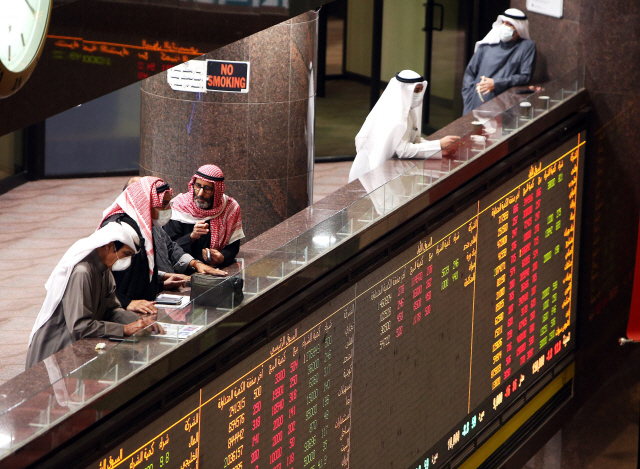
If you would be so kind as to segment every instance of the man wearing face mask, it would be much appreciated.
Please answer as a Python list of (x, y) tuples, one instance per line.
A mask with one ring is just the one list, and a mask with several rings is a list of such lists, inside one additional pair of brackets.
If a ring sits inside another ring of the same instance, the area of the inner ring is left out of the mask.
[[(177, 276), (185, 280), (190, 280), (189, 274), (193, 272), (221, 276), (228, 275), (223, 271), (212, 267), (196, 259), (192, 256), (184, 251), (179, 245), (170, 239), (163, 227), (154, 225), (152, 229), (152, 235), (154, 240), (155, 252), (155, 257), (158, 267), (158, 273), (159, 281), (163, 282)], [(140, 180), (141, 176), (135, 176), (130, 179), (122, 190), (124, 190), (132, 184)]]
[[(115, 294), (115, 283), (111, 270), (116, 263), (126, 263), (136, 251), (140, 240), (137, 234), (128, 224), (109, 223), (90, 236), (74, 243), (65, 254), (53, 271), (46, 284), (47, 294), (31, 333), (26, 363), (27, 369), (81, 338), (90, 337), (122, 337), (135, 334), (153, 323), (153, 319), (149, 317), (139, 319), (137, 314), (124, 310), (121, 306)], [(152, 329), (159, 332), (163, 332), (160, 326), (153, 324)]]
[(464, 115), (482, 104), (512, 87), (528, 84), (533, 72), (536, 53), (535, 43), (530, 39), (528, 21), (526, 15), (518, 9), (510, 8), (497, 18), (491, 31), (480, 41), (476, 43), (475, 52), (465, 71), (463, 80), (462, 93), (464, 104)]
[(172, 200), (172, 207), (173, 211), (171, 221), (165, 226), (165, 230), (172, 240), (179, 244), (185, 252), (190, 253), (193, 257), (210, 265), (223, 266), (231, 265), (239, 251), (240, 241), (244, 236), (242, 225), (240, 206), (236, 200), (224, 194), (225, 189), (224, 176), (220, 168), (214, 165), (204, 165), (197, 170), (189, 184), (189, 192), (180, 194)]
[[(103, 219), (100, 226), (114, 221), (130, 225), (136, 232), (141, 240), (142, 247), (141, 252), (133, 256), (130, 261), (130, 265), (117, 266), (113, 269), (117, 287), (116, 294), (120, 302), (127, 310), (148, 314), (152, 314), (157, 312), (154, 301), (158, 293), (162, 288), (159, 283), (158, 268), (155, 258), (155, 249), (152, 228), (156, 226), (164, 226), (171, 216), (170, 201), (173, 190), (161, 179), (153, 177), (143, 177), (125, 189), (110, 207), (103, 212)], [(185, 280), (179, 277), (171, 276), (163, 282), (164, 290), (184, 286)]]
[[(460, 138), (456, 136), (447, 136), (439, 140), (429, 141), (421, 137), (422, 103), (427, 84), (423, 77), (410, 70), (404, 70), (391, 79), (385, 90), (365, 121), (355, 140), (357, 153), (349, 175), (349, 182), (353, 181), (394, 156), (401, 158), (418, 158), (441, 157), (440, 150), (445, 148)], [(450, 151), (443, 150), (443, 154)]]

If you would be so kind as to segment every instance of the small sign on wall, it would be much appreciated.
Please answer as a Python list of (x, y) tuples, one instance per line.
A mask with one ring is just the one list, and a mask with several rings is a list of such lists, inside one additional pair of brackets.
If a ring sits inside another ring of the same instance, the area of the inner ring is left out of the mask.
[(205, 92), (206, 76), (206, 61), (192, 60), (178, 65), (172, 68), (167, 71), (167, 81), (171, 88), (176, 91), (201, 92)]
[(207, 60), (207, 80), (206, 87), (207, 91), (217, 91), (243, 93), (249, 92), (249, 62)]
[(210, 91), (219, 92), (248, 93), (249, 89), (250, 62), (208, 60), (204, 61), (192, 60), (167, 70), (167, 82), (174, 91), (205, 92)]
[(526, 0), (526, 6), (527, 10), (533, 12), (558, 18), (562, 18), (563, 14), (563, 0)]

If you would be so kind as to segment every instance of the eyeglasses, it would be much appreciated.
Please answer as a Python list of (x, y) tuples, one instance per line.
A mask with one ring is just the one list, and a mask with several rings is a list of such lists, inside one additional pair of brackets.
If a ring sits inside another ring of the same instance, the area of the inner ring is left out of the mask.
[(193, 188), (194, 186), (194, 190), (197, 194), (201, 189), (205, 194), (209, 194), (213, 193), (214, 189), (212, 186), (204, 185), (206, 186), (204, 186), (198, 183), (194, 183)]

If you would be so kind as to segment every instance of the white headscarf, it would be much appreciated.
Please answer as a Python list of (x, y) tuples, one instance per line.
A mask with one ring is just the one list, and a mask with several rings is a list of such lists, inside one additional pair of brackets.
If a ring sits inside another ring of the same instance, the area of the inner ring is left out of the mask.
[(120, 241), (136, 251), (139, 243), (139, 237), (133, 228), (126, 223), (111, 222), (106, 225), (86, 238), (81, 239), (74, 243), (67, 251), (54, 269), (45, 285), (47, 294), (32, 330), (29, 340), (30, 345), (34, 335), (51, 317), (62, 299), (65, 290), (74, 267), (95, 249), (106, 245), (113, 241)]
[[(349, 183), (387, 160), (392, 158), (396, 149), (407, 129), (409, 112), (415, 113), (414, 117), (417, 128), (421, 129), (422, 99), (427, 87), (427, 80), (413, 81), (422, 78), (419, 74), (410, 70), (405, 70), (397, 74), (397, 78), (411, 80), (411, 83), (403, 83), (394, 77), (389, 82), (385, 90), (368, 116), (355, 139), (357, 153), (349, 175)], [(423, 90), (419, 93), (414, 94), (414, 90), (417, 84), (423, 84)], [(412, 109), (412, 103), (415, 98), (420, 104)]]
[(526, 39), (530, 39), (528, 18), (526, 16), (521, 10), (513, 8), (508, 8), (502, 15), (498, 15), (497, 20), (493, 23), (491, 31), (481, 40), (476, 43), (474, 53), (481, 44), (495, 44), (500, 43), (499, 28), (502, 23), (506, 21), (513, 25), (521, 38)]

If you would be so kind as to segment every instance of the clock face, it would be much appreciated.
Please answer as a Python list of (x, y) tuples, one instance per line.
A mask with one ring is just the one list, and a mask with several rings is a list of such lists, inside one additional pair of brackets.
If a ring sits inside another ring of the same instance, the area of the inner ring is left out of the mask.
[(0, 62), (11, 72), (18, 73), (26, 69), (37, 55), (45, 34), (50, 7), (50, 0), (0, 0)]

